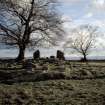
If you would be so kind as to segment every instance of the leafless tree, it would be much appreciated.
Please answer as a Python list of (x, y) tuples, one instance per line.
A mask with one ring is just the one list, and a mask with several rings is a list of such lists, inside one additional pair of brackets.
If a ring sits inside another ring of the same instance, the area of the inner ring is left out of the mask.
[(47, 43), (56, 44), (58, 37), (62, 36), (63, 31), (62, 28), (62, 22), (61, 17), (58, 13), (57, 9), (56, 8), (58, 4), (57, 0), (0, 0), (0, 38), (2, 43), (4, 43), (14, 46), (12, 45), (16, 45), (19, 49), (19, 53), (17, 59), (18, 60), (23, 60), (24, 58), (25, 49), (29, 46), (40, 44), (42, 43), (42, 46), (45, 42)]
[(92, 50), (91, 49), (95, 47), (95, 44), (97, 32), (97, 27), (92, 26), (88, 25), (82, 25), (77, 28), (72, 30), (71, 34), (73, 34), (71, 36), (73, 37), (68, 38), (68, 39), (64, 45), (65, 48), (69, 48), (73, 49), (73, 52), (76, 52), (82, 55), (83, 57), (82, 61), (83, 59), (83, 61), (87, 61), (87, 56)]

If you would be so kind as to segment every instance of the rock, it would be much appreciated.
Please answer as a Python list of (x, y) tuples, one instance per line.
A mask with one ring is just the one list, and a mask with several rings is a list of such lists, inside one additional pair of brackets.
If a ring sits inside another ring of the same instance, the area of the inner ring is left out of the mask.
[(60, 60), (65, 60), (64, 53), (62, 51), (58, 50), (57, 51), (56, 58), (58, 58)]
[(41, 58), (40, 57), (40, 51), (38, 50), (34, 52), (33, 56), (34, 60)]
[(50, 56), (50, 59), (55, 59), (55, 56)]

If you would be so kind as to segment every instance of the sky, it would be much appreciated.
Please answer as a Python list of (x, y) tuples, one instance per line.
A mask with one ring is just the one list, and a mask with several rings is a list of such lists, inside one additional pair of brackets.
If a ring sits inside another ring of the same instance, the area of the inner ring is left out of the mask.
[(102, 45), (101, 48), (102, 50), (105, 49), (105, 39), (104, 41), (105, 37), (105, 0), (59, 0), (59, 1), (61, 4), (59, 8), (60, 11), (62, 15), (62, 19), (66, 22), (63, 25), (66, 32), (68, 32), (65, 34), (71, 35), (70, 30), (72, 28), (74, 28), (80, 25), (84, 24), (88, 24), (92, 25), (97, 26), (100, 33), (98, 38), (98, 42), (97, 45), (98, 49), (100, 49), (100, 45)]
[(105, 27), (105, 0), (59, 0), (61, 3), (60, 10), (63, 16), (62, 18), (67, 21), (67, 20), (70, 22), (66, 22), (64, 25), (65, 28), (68, 29), (74, 26), (82, 24), (90, 24), (98, 26), (101, 28)]
[[(105, 32), (105, 28), (104, 30), (105, 26), (105, 0), (59, 0), (60, 4), (61, 3), (59, 7), (59, 10), (62, 15), (62, 19), (66, 22), (63, 24), (65, 31), (66, 29), (66, 31), (69, 36), (70, 29), (79, 25), (84, 24), (90, 24), (98, 26), (102, 32)], [(9, 50), (4, 51), (5, 50), (1, 51), (0, 56), (1, 57), (5, 56), (8, 52), (8, 54), (13, 52), (9, 51)], [(100, 41), (100, 42), (105, 43), (104, 39), (103, 37)], [(99, 52), (102, 54), (100, 55), (105, 55), (105, 52), (101, 52), (103, 51)], [(53, 52), (51, 51), (48, 52), (48, 50), (47, 51), (48, 53)], [(12, 54), (8, 55), (11, 56), (11, 55)], [(15, 53), (14, 51), (13, 53)], [(94, 53), (96, 53), (95, 51)]]

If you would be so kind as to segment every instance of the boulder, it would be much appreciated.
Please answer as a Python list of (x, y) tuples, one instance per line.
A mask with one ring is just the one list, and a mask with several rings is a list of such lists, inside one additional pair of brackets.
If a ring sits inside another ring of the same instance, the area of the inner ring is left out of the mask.
[(38, 50), (34, 52), (33, 55), (34, 60), (41, 58), (40, 57), (40, 51)]
[(55, 59), (55, 56), (50, 56), (50, 59)]
[(64, 53), (62, 51), (58, 50), (57, 51), (56, 58), (58, 58), (60, 60), (65, 60)]

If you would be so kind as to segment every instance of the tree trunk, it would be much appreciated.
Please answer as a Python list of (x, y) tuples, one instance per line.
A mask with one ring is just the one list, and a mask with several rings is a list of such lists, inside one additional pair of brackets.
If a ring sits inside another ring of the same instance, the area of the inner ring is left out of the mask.
[(17, 59), (16, 57), (16, 61), (23, 61), (24, 59), (25, 51), (25, 47), (26, 49), (25, 45), (21, 45), (20, 47), (19, 45), (19, 53)]
[(83, 62), (87, 61), (87, 59), (86, 54), (82, 55), (84, 56), (83, 60), (85, 61)]

